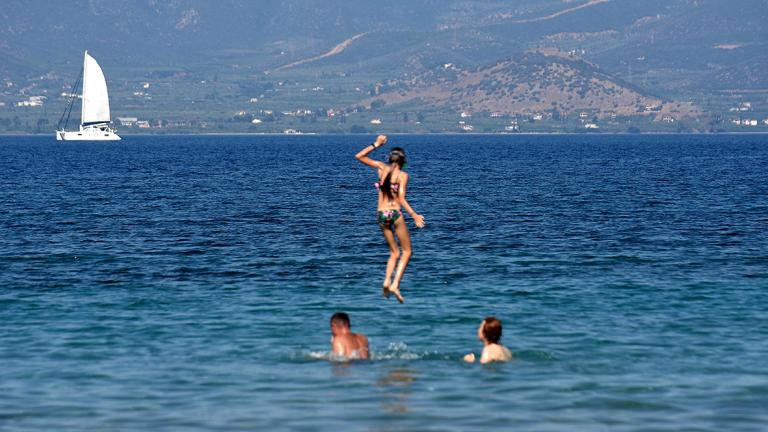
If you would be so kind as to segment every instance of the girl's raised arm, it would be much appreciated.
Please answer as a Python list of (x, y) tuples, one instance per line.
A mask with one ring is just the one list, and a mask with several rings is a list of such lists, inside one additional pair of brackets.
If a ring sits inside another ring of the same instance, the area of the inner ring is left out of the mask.
[(386, 135), (379, 135), (374, 143), (368, 146), (356, 154), (354, 157), (362, 163), (376, 169), (383, 169), (385, 166), (384, 162), (376, 161), (367, 156), (374, 150), (382, 146), (386, 143), (387, 139)]

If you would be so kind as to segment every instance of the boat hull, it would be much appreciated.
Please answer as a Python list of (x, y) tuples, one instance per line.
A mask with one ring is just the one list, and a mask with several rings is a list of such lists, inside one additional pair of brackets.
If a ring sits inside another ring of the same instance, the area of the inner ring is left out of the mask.
[(78, 131), (56, 131), (56, 139), (59, 141), (117, 141), (121, 140), (121, 137), (108, 127), (86, 127), (81, 129)]

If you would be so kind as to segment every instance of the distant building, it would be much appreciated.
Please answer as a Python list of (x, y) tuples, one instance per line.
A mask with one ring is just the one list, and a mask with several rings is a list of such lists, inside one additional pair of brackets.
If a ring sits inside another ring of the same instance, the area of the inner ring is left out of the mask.
[(746, 126), (758, 126), (760, 122), (756, 119), (732, 119), (732, 123), (737, 125)]
[(253, 103), (257, 103), (258, 102), (258, 98), (254, 97), (253, 97), (251, 98), (250, 98), (249, 102), (253, 104)]
[(767, 118), (763, 120), (763, 123), (766, 125), (768, 125), (768, 118)]
[(462, 111), (460, 115), (461, 118), (471, 118), (472, 116), (472, 114), (468, 112), (464, 111)]
[(502, 113), (500, 112), (492, 112), (490, 115), (491, 118), (497, 118), (502, 117)]
[(675, 118), (670, 115), (664, 115), (662, 118), (662, 122), (669, 123), (673, 123), (676, 121)]
[(141, 87), (145, 89), (149, 89), (151, 85), (150, 84), (149, 82), (142, 82), (141, 85)]
[(379, 118), (375, 118), (371, 120), (370, 119), (370, 123), (375, 125), (379, 125), (382, 124), (382, 120)]
[(593, 123), (586, 123), (584, 127), (587, 129), (599, 129), (599, 126), (597, 124)]
[(586, 112), (582, 112), (579, 114), (579, 118), (582, 119), (587, 119), (589, 116), (590, 115)]
[(541, 114), (534, 114), (532, 117), (533, 120), (535, 121), (539, 121), (543, 120), (543, 115)]
[(151, 128), (150, 123), (147, 121), (140, 120), (135, 123), (138, 128), (147, 129), (147, 128)]
[(138, 118), (134, 117), (118, 117), (117, 120), (120, 125), (124, 127), (131, 127), (138, 122)]
[(466, 132), (470, 132), (474, 130), (474, 128), (472, 125), (468, 124), (463, 124), (459, 125), (459, 127), (460, 129)]
[(284, 135), (285, 134), (301, 134), (301, 132), (297, 130), (288, 128), (290, 129), (283, 130)]
[(258, 124), (262, 123), (262, 120), (258, 119), (259, 118), (255, 118), (250, 122), (253, 124)]
[(744, 112), (752, 110), (752, 106), (751, 102), (743, 102), (738, 105), (739, 106), (732, 107), (728, 110), (731, 112)]
[(42, 107), (46, 98), (45, 96), (30, 96), (27, 100), (16, 102), (16, 107)]

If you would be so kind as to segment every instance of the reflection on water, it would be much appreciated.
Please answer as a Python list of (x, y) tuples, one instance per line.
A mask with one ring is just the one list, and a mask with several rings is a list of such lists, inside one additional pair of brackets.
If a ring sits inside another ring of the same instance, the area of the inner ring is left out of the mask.
[(331, 361), (333, 373), (335, 377), (346, 377), (350, 375), (352, 363), (351, 361)]
[(407, 403), (411, 392), (411, 387), (415, 379), (415, 374), (413, 370), (406, 368), (395, 368), (387, 371), (386, 375), (382, 377), (377, 381), (377, 385), (382, 389), (382, 410), (389, 413), (405, 413), (409, 412)]

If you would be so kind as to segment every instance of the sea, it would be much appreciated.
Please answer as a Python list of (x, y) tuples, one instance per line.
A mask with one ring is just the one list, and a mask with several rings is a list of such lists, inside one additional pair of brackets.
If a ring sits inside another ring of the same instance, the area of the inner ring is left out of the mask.
[[(388, 250), (376, 221), (376, 172), (354, 160), (355, 153), (373, 141), (374, 136), (125, 136), (121, 142), (58, 142), (51, 136), (0, 136), (0, 430), (7, 431), (507, 431), (768, 431), (768, 135), (393, 135), (372, 157), (383, 160), (391, 146), (404, 147), (408, 157), (408, 201), (428, 222), (421, 230), (408, 220), (414, 253), (402, 285), (405, 305), (380, 296)], [(329, 318), (335, 311), (349, 312), (354, 330), (370, 337), (372, 360), (341, 362), (329, 360)], [(502, 343), (515, 353), (510, 363), (483, 365), (462, 362), (463, 354), (482, 351), (475, 331), (486, 315), (503, 321)]]

